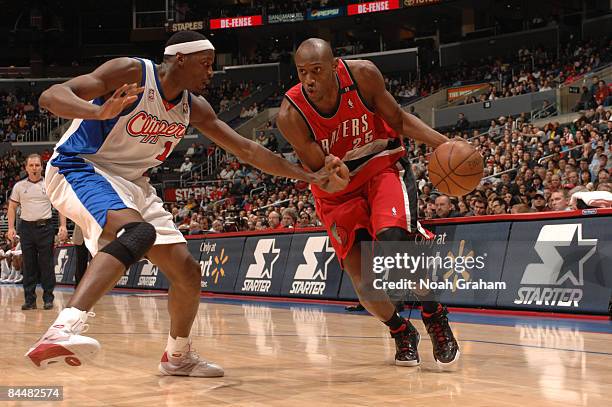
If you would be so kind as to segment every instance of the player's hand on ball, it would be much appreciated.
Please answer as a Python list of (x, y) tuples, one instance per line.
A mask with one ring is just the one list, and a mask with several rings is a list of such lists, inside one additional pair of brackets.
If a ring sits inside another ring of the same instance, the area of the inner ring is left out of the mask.
[(317, 172), (317, 174), (321, 173), (321, 182), (317, 183), (321, 189), (329, 193), (335, 193), (344, 190), (348, 185), (350, 179), (348, 167), (337, 157), (329, 154), (325, 159), (325, 164), (323, 168)]
[(104, 104), (100, 108), (97, 117), (98, 120), (105, 120), (113, 118), (120, 114), (123, 110), (131, 105), (138, 99), (138, 95), (144, 91), (144, 87), (140, 87), (135, 83), (130, 84), (125, 84), (116, 90), (110, 98), (106, 100)]

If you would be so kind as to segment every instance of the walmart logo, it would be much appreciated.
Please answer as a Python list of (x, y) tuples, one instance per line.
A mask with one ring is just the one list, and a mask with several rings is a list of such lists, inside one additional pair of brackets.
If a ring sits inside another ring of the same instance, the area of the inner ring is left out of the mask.
[(215, 255), (214, 258), (214, 268), (212, 271), (212, 275), (214, 278), (214, 284), (217, 284), (220, 277), (225, 277), (225, 272), (222, 265), (226, 264), (229, 258), (224, 252), (224, 247), (222, 250), (219, 256)]

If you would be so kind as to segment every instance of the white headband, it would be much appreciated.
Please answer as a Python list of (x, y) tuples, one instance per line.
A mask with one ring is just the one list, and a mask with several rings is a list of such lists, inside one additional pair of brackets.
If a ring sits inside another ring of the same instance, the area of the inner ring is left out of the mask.
[(176, 55), (177, 53), (188, 54), (208, 50), (216, 50), (212, 44), (209, 40), (197, 40), (193, 41), (175, 44), (166, 47), (164, 51), (164, 55)]

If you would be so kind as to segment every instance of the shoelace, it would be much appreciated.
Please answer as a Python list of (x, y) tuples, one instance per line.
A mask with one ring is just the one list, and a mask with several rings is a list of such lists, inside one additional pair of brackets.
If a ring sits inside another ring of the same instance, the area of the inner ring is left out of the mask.
[(200, 357), (199, 353), (197, 351), (193, 350), (189, 350), (186, 354), (187, 357), (191, 359), (199, 359)]
[[(84, 333), (86, 333), (89, 329), (90, 325), (79, 320), (71, 327), (66, 327), (64, 331), (71, 332), (78, 335)], [(96, 316), (95, 312), (90, 311), (86, 313), (86, 314), (88, 318), (92, 318)]]
[[(85, 323), (84, 323), (79, 333), (84, 333), (88, 331), (90, 326), (89, 324)], [(88, 318), (93, 318), (96, 316), (95, 312), (90, 311), (86, 313), (86, 314)]]
[(399, 344), (398, 346), (401, 351), (414, 350), (412, 347), (411, 337), (412, 333), (409, 330), (407, 326), (406, 328), (403, 332), (402, 330), (402, 334), (399, 338)]
[(437, 342), (440, 344), (446, 344), (450, 338), (447, 334), (446, 330), (442, 323), (441, 319), (437, 319), (431, 323), (428, 329), (428, 331), (431, 329), (436, 337)]
[(400, 349), (402, 351), (406, 351), (413, 350), (411, 347), (411, 343), (409, 337), (407, 336), (404, 338), (402, 338)]

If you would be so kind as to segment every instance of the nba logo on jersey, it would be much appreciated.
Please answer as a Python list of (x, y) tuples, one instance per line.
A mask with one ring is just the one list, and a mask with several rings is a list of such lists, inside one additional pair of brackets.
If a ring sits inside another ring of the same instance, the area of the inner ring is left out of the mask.
[(349, 108), (353, 109), (352, 108), (354, 107), (353, 103), (351, 99), (348, 99), (348, 103), (347, 101)]
[(153, 102), (155, 98), (155, 90), (153, 89), (149, 89), (148, 94), (148, 98), (149, 102)]

